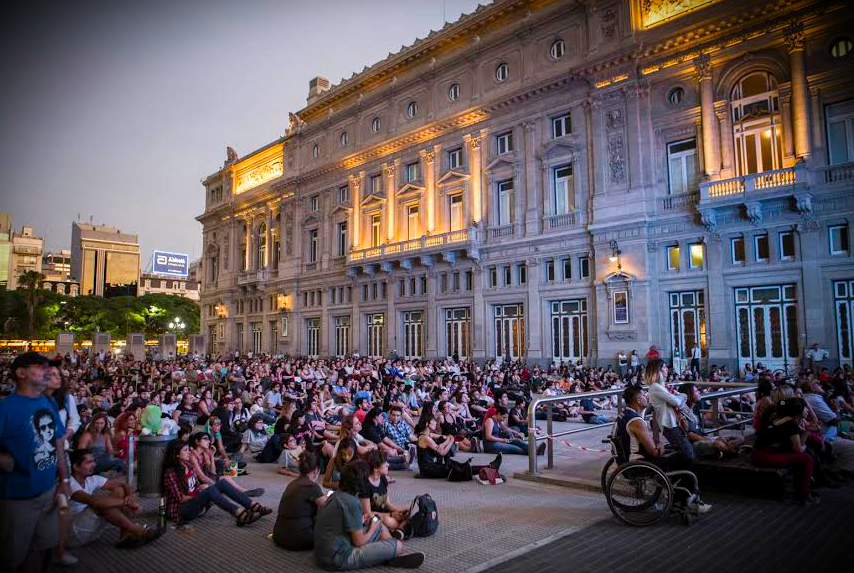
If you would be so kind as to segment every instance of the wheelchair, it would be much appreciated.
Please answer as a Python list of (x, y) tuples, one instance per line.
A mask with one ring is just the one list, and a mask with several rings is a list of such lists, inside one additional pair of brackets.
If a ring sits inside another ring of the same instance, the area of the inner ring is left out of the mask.
[[(614, 434), (602, 441), (611, 445), (612, 456), (608, 459), (601, 473), (601, 483), (609, 508), (615, 517), (628, 525), (637, 526), (652, 525), (672, 513), (678, 514), (683, 524), (690, 525), (697, 514), (697, 507), (699, 490), (697, 477), (692, 471), (683, 470), (666, 472), (651, 462), (640, 460), (629, 460), (629, 444), (623, 444)], [(676, 493), (684, 497), (684, 502), (675, 502)]]

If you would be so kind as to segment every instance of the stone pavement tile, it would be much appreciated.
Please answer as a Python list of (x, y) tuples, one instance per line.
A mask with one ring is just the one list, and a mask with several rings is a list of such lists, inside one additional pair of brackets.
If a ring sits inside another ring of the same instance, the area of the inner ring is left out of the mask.
[[(390, 495), (397, 504), (408, 504), (417, 494), (430, 493), (438, 504), (440, 523), (436, 536), (406, 542), (410, 549), (423, 551), (428, 555), (421, 571), (448, 573), (467, 570), (497, 556), (503, 555), (576, 526), (591, 523), (605, 515), (607, 508), (601, 496), (512, 479), (500, 486), (484, 486), (476, 482), (450, 483), (443, 480), (413, 479), (413, 472), (392, 472), (397, 482), (390, 487)], [(193, 522), (194, 534), (184, 534), (171, 530), (154, 544), (132, 551), (117, 550), (113, 546), (118, 532), (111, 528), (98, 542), (72, 551), (82, 562), (75, 570), (84, 573), (112, 573), (117, 571), (162, 573), (166, 570), (249, 571), (262, 573), (288, 571), (317, 571), (312, 554), (287, 552), (276, 547), (267, 538), (275, 520), (275, 513), (245, 528), (235, 527), (233, 518), (215, 507), (207, 515)], [(238, 482), (248, 488), (265, 487), (266, 493), (259, 501), (275, 509), (289, 479), (275, 474), (275, 465), (250, 464), (251, 475), (239, 478)], [(156, 522), (157, 499), (143, 499), (146, 521)], [(523, 467), (528, 462), (525, 456), (505, 456), (505, 465)], [(487, 454), (475, 454), (473, 463), (486, 463), (494, 457)], [(507, 475), (511, 475), (511, 468), (502, 468)], [(467, 459), (468, 455), (458, 455), (458, 459)]]

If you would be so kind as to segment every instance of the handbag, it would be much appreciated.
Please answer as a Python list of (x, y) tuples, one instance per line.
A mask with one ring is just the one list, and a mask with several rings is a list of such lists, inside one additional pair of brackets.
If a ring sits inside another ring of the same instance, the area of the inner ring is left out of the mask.
[(495, 485), (506, 482), (506, 478), (497, 470), (491, 467), (484, 467), (479, 470), (478, 481), (482, 484), (486, 485), (488, 484)]
[(473, 481), (473, 472), (471, 466), (471, 458), (465, 462), (458, 462), (451, 459), (447, 460), (449, 471), (447, 478), (448, 482), (456, 482)]

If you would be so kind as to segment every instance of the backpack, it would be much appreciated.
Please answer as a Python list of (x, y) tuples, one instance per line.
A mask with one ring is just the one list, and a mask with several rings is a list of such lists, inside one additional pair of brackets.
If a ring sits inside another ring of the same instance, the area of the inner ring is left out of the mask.
[(412, 537), (427, 537), (431, 536), (436, 532), (438, 525), (438, 516), (436, 503), (429, 494), (424, 494), (415, 497), (411, 505), (409, 513), (410, 517), (404, 528), (404, 538), (408, 539)]

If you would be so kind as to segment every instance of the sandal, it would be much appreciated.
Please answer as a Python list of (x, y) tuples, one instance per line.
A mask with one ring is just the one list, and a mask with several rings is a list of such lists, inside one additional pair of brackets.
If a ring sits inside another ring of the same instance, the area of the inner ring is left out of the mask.
[(250, 509), (245, 509), (240, 515), (236, 516), (236, 524), (239, 528), (247, 525), (257, 520), (261, 516)]
[(260, 504), (256, 502), (251, 505), (249, 509), (254, 512), (260, 514), (260, 516), (265, 516), (270, 514), (273, 510)]

